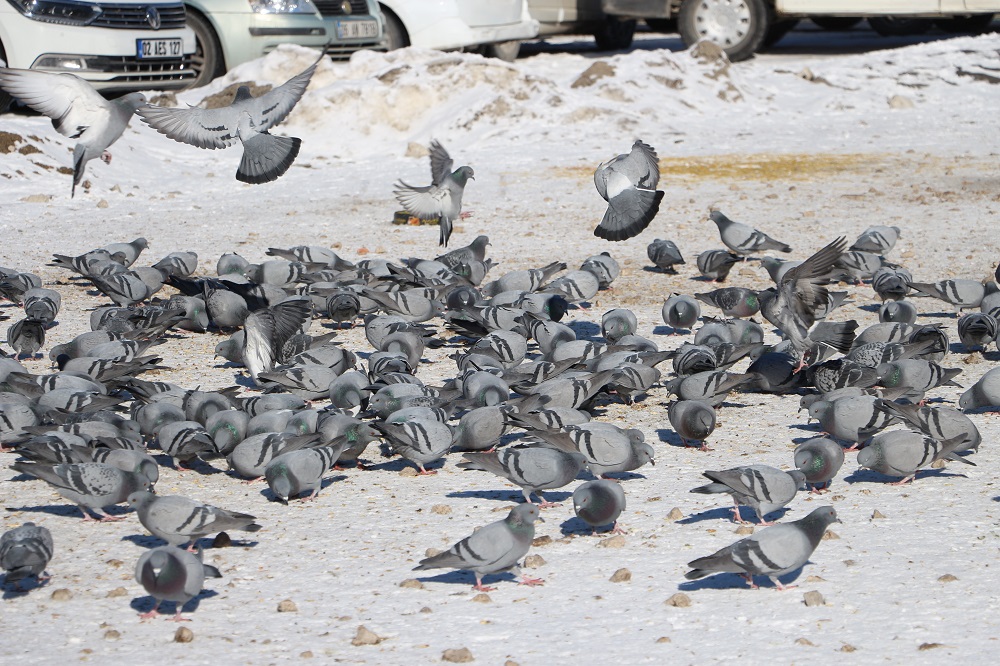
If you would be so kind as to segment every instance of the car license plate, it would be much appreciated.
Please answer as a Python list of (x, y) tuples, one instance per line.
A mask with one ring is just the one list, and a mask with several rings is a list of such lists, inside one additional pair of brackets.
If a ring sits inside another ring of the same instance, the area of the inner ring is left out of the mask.
[(357, 20), (353, 21), (337, 21), (336, 27), (336, 31), (338, 39), (351, 39), (376, 37), (378, 34), (378, 23), (374, 20)]
[(169, 58), (180, 58), (183, 54), (183, 40), (180, 38), (161, 38), (159, 39), (137, 39), (137, 58), (142, 59)]

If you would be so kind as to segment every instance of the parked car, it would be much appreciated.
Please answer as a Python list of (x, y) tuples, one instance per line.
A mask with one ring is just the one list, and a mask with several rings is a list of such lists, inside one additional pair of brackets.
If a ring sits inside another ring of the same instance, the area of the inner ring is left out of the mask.
[(196, 42), (194, 32), (185, 25), (185, 7), (181, 1), (133, 0), (9, 0), (0, 3), (0, 59), (11, 68), (42, 70), (55, 73), (70, 72), (86, 80), (101, 91), (129, 91), (156, 88), (164, 89), (181, 88), (191, 84), (197, 77), (194, 61)]
[(533, 38), (538, 34), (538, 23), (529, 14), (526, 0), (438, 0), (432, 3), (425, 0), (380, 0), (379, 4), (385, 20), (387, 45), (390, 50), (410, 46), (447, 50), (454, 49), (477, 50), (485, 55), (511, 61), (517, 57), (521, 40)]
[(636, 19), (605, 13), (602, 0), (528, 0), (529, 10), (532, 16), (539, 21), (539, 36), (562, 34), (593, 34), (598, 50), (617, 50), (630, 48), (636, 27)]
[(196, 35), (195, 61), (200, 73), (193, 86), (201, 86), (238, 65), (265, 55), (284, 42), (320, 49), (326, 45), (326, 52), (333, 60), (347, 60), (354, 52), (364, 49), (385, 50), (382, 18), (376, 0), (184, 0), (187, 9), (188, 23)]

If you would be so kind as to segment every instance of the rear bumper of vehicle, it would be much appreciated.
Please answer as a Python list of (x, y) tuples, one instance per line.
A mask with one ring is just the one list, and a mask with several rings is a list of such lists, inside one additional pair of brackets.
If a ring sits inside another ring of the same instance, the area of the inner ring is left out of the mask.
[(539, 25), (536, 20), (522, 21), (516, 23), (478, 27), (471, 27), (458, 17), (453, 17), (438, 22), (410, 34), (410, 41), (413, 46), (437, 49), (453, 49), (468, 46), (534, 38), (538, 35)]

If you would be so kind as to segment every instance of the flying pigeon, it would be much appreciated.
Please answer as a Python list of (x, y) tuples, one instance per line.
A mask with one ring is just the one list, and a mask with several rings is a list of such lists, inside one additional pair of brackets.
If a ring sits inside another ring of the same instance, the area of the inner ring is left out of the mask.
[(303, 96), (319, 63), (326, 56), (323, 51), (316, 61), (301, 73), (258, 97), (252, 97), (249, 86), (239, 86), (230, 106), (212, 109), (192, 108), (166, 108), (153, 105), (145, 106), (137, 111), (143, 121), (162, 134), (177, 141), (208, 149), (226, 148), (238, 141), (242, 143), (244, 151), (235, 179), (245, 183), (258, 184), (274, 181), (286, 172), (298, 154), (301, 142), (298, 138), (272, 135), (267, 131), (284, 120)]
[(645, 229), (657, 214), (664, 192), (656, 189), (659, 179), (658, 158), (654, 148), (636, 139), (629, 154), (621, 154), (600, 165), (595, 172), (594, 179), (597, 190), (608, 203), (608, 207), (600, 224), (593, 230), (596, 236), (612, 241), (620, 241), (636, 236)]
[(285, 343), (302, 328), (311, 315), (311, 302), (306, 298), (300, 297), (286, 300), (267, 309), (250, 313), (245, 320), (245, 338), (242, 353), (243, 361), (254, 381), (260, 373), (270, 371), (274, 366)]
[(75, 187), (81, 182), (87, 162), (98, 157), (110, 164), (111, 154), (106, 150), (120, 138), (136, 110), (147, 103), (143, 93), (130, 93), (110, 101), (101, 96), (88, 82), (70, 73), (55, 74), (41, 71), (0, 68), (0, 88), (36, 111), (50, 117), (57, 132), (78, 141), (73, 150), (73, 180), (71, 196), (75, 195)]
[(462, 198), (468, 179), (474, 179), (474, 170), (468, 166), (462, 166), (452, 171), (453, 161), (448, 152), (438, 141), (434, 140), (430, 146), (430, 154), (432, 181), (429, 186), (411, 186), (400, 179), (394, 186), (394, 193), (401, 206), (410, 214), (424, 220), (439, 218), (440, 239), (439, 244), (446, 247), (452, 231), (454, 220), (462, 216)]

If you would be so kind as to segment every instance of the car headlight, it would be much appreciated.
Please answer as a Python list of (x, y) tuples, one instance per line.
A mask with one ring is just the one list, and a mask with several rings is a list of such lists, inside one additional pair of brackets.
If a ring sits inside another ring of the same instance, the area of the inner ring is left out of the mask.
[(63, 0), (7, 0), (11, 5), (27, 18), (44, 22), (68, 25), (87, 25), (96, 19), (102, 12), (100, 8), (93, 4)]
[(248, 0), (248, 1), (253, 12), (264, 14), (292, 14), (305, 13), (318, 14), (317, 9), (311, 0)]

